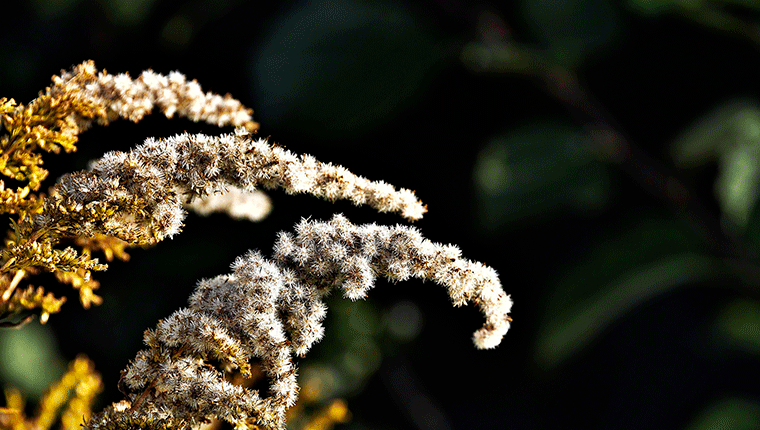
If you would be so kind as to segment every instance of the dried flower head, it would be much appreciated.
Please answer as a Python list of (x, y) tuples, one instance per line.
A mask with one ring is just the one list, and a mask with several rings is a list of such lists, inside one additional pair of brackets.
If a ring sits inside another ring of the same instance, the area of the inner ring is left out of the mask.
[[(363, 298), (379, 275), (395, 282), (412, 277), (434, 281), (446, 287), (455, 305), (475, 303), (486, 317), (485, 325), (473, 335), (477, 348), (492, 348), (498, 345), (510, 326), (511, 299), (503, 291), (495, 271), (485, 265), (462, 258), (457, 248), (425, 240), (417, 230), (404, 226), (355, 225), (339, 214), (328, 222), (303, 221), (297, 226), (295, 235), (281, 232), (271, 261), (253, 250), (232, 264), (233, 273), (199, 282), (189, 301), (189, 307), (177, 311), (145, 334), (146, 349), (140, 352), (123, 373), (122, 384), (128, 393), (130, 407), (117, 414), (115, 406), (87, 424), (90, 429), (114, 429), (114, 422), (132, 423), (152, 417), (169, 426), (192, 427), (211, 418), (222, 419), (238, 426), (261, 425), (270, 428), (284, 428), (286, 410), (294, 404), (299, 393), (293, 354), (303, 356), (324, 334), (322, 322), (327, 311), (322, 298), (333, 288), (339, 288), (351, 299)], [(221, 362), (248, 375), (252, 360), (256, 360), (269, 379), (269, 396), (230, 383), (212, 362)]]
[(397, 212), (410, 219), (419, 219), (426, 209), (411, 191), (405, 189), (397, 190), (389, 184), (371, 181), (352, 173), (343, 167), (320, 162), (308, 155), (298, 156), (263, 139), (253, 139), (240, 128), (236, 133), (217, 136), (183, 134), (160, 140), (150, 139), (128, 153), (112, 152), (92, 164), (91, 170), (67, 175), (60, 179), (45, 202), (45, 211), (33, 218), (32, 230), (65, 230), (69, 233), (87, 237), (102, 234), (116, 237), (134, 244), (152, 244), (178, 233), (182, 226), (185, 214), (183, 203), (225, 192), (229, 186), (252, 192), (258, 187), (283, 189), (289, 193), (307, 193), (330, 200), (347, 199), (357, 204), (366, 204), (382, 211)]
[[(58, 281), (76, 287), (84, 307), (101, 302), (89, 272), (106, 269), (91, 253), (103, 251), (107, 260), (128, 258), (126, 246), (154, 244), (181, 231), (187, 207), (200, 212), (220, 211), (254, 220), (267, 215), (270, 203), (259, 189), (280, 188), (291, 194), (306, 193), (331, 201), (342, 199), (417, 221), (427, 210), (412, 191), (358, 176), (341, 166), (321, 162), (309, 155), (298, 155), (251, 135), (258, 129), (249, 110), (232, 97), (203, 92), (198, 84), (175, 71), (166, 76), (148, 70), (135, 79), (126, 74), (110, 75), (89, 61), (53, 77), (53, 84), (28, 106), (0, 98), (0, 174), (22, 183), (12, 191), (0, 179), (0, 212), (16, 216), (0, 254), (0, 321), (39, 308), (43, 321), (64, 302), (40, 288), (19, 288), (22, 279), (44, 270), (53, 273)], [(199, 281), (187, 305), (144, 333), (145, 346), (123, 372), (119, 386), (128, 399), (111, 405), (85, 423), (88, 430), (197, 428), (213, 419), (226, 421), (240, 428), (285, 428), (286, 411), (294, 406), (299, 394), (295, 356), (304, 356), (324, 335), (325, 295), (337, 288), (350, 300), (364, 298), (379, 276), (394, 282), (415, 278), (433, 281), (445, 287), (455, 306), (474, 303), (485, 317), (485, 324), (472, 336), (476, 348), (495, 348), (509, 329), (511, 302), (492, 267), (463, 258), (457, 247), (428, 241), (414, 228), (402, 226), (355, 225), (339, 214), (327, 222), (302, 220), (291, 233), (280, 232), (270, 259), (253, 250), (235, 261), (230, 274)], [(36, 193), (47, 175), (39, 152), (75, 151), (78, 134), (95, 124), (106, 124), (120, 117), (136, 121), (156, 109), (169, 118), (175, 115), (220, 126), (236, 126), (234, 133), (217, 136), (183, 134), (165, 139), (149, 139), (129, 152), (111, 152), (92, 163), (90, 170), (62, 176), (46, 196)], [(0, 409), (0, 425), (9, 415), (13, 428), (48, 428), (53, 423), (64, 392), (73, 389), (77, 392), (61, 420), (68, 430), (86, 418), (100, 383), (89, 362), (81, 357), (43, 402), (47, 407), (34, 422), (24, 419), (19, 395), (8, 394), (8, 407)], [(337, 402), (314, 420), (327, 427), (348, 417), (345, 405)], [(236, 384), (230, 374), (249, 376), (258, 371), (267, 377), (266, 392)], [(80, 248), (57, 248), (64, 239)]]
[[(17, 216), (4, 247), (0, 251), (0, 318), (3, 322), (25, 309), (40, 309), (43, 322), (53, 312), (57, 312), (64, 300), (42, 294), (43, 289), (16, 289), (17, 285), (25, 278), (41, 269), (54, 272), (59, 282), (68, 283), (80, 291), (80, 300), (85, 307), (100, 301), (93, 292), (99, 284), (90, 278), (90, 270), (104, 270), (106, 266), (91, 257), (91, 249), (103, 250), (109, 260), (115, 255), (126, 259), (125, 243), (98, 235), (85, 237), (77, 236), (78, 226), (50, 223), (41, 226), (33, 221), (39, 217), (48, 219), (60, 216), (60, 208), (54, 215), (45, 212), (52, 207), (37, 192), (49, 173), (43, 166), (42, 152), (75, 152), (79, 134), (94, 124), (106, 125), (119, 117), (137, 121), (157, 109), (168, 117), (179, 116), (216, 125), (241, 127), (250, 132), (255, 132), (259, 126), (251, 118), (252, 111), (233, 98), (203, 91), (198, 83), (177, 72), (165, 76), (148, 70), (134, 80), (127, 74), (110, 75), (104, 70), (99, 72), (92, 61), (87, 61), (52, 78), (53, 84), (27, 105), (5, 98), (0, 98), (0, 174), (19, 184), (13, 190), (0, 179), (0, 212)], [(82, 246), (84, 251), (80, 254), (72, 247), (56, 248), (62, 238), (70, 239)], [(89, 216), (105, 216), (95, 209)]]

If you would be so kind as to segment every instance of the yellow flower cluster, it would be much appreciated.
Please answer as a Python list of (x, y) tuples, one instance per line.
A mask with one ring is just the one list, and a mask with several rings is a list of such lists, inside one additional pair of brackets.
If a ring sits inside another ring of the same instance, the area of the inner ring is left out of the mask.
[[(176, 115), (221, 126), (243, 127), (249, 132), (255, 132), (259, 125), (252, 120), (251, 111), (232, 97), (203, 92), (196, 81), (189, 81), (177, 71), (165, 76), (148, 70), (134, 80), (126, 74), (111, 75), (104, 71), (98, 71), (92, 61), (87, 61), (52, 78), (53, 84), (28, 104), (21, 104), (12, 99), (0, 98), (0, 174), (6, 178), (0, 180), (0, 213), (13, 216), (11, 229), (0, 252), (0, 324), (12, 324), (11, 319), (22, 312), (39, 309), (42, 321), (46, 321), (49, 315), (58, 311), (65, 300), (44, 293), (44, 289), (17, 288), (23, 279), (40, 271), (54, 272), (57, 280), (79, 290), (81, 303), (85, 307), (100, 303), (100, 299), (94, 292), (99, 283), (91, 278), (90, 272), (107, 268), (92, 256), (92, 251), (101, 251), (109, 262), (115, 257), (124, 260), (128, 258), (125, 249), (129, 244), (113, 237), (102, 235), (82, 235), (72, 231), (80, 227), (68, 215), (71, 209), (51, 201), (38, 192), (49, 173), (43, 166), (43, 153), (75, 152), (79, 134), (95, 123), (105, 125), (118, 118), (125, 118), (136, 122), (155, 109), (170, 117)], [(86, 217), (103, 219), (111, 215), (107, 207), (94, 205)], [(40, 217), (53, 220), (42, 226), (34, 221)], [(57, 246), (64, 241), (72, 242), (80, 248)]]
[[(0, 214), (10, 215), (12, 226), (0, 251), (0, 326), (16, 325), (30, 321), (29, 312), (38, 312), (43, 323), (65, 303), (41, 287), (20, 286), (27, 277), (49, 271), (59, 282), (76, 288), (84, 308), (102, 302), (90, 273), (107, 269), (92, 253), (102, 253), (107, 261), (128, 259), (127, 246), (152, 245), (181, 231), (186, 209), (223, 210), (235, 216), (259, 219), (269, 211), (269, 200), (261, 197), (259, 188), (283, 190), (290, 194), (305, 193), (331, 201), (342, 199), (417, 221), (428, 210), (410, 190), (358, 176), (344, 167), (318, 161), (310, 155), (297, 155), (252, 135), (258, 128), (248, 109), (232, 97), (203, 92), (198, 84), (175, 71), (165, 76), (148, 70), (135, 79), (126, 74), (110, 75), (89, 61), (53, 77), (53, 84), (28, 105), (0, 98), (0, 186)], [(463, 258), (457, 247), (431, 242), (410, 226), (355, 225), (339, 214), (328, 222), (302, 221), (293, 233), (280, 233), (270, 260), (253, 250), (233, 263), (233, 273), (200, 281), (186, 308), (178, 310), (145, 334), (146, 349), (139, 352), (122, 374), (119, 387), (128, 399), (114, 403), (90, 418), (92, 401), (102, 384), (90, 361), (83, 357), (77, 358), (62, 379), (47, 392), (35, 417), (25, 417), (22, 395), (12, 389), (6, 389), (6, 407), (0, 409), (0, 430), (49, 430), (58, 420), (58, 410), (68, 405), (60, 417), (62, 430), (73, 430), (83, 424), (92, 430), (196, 428), (226, 421), (240, 428), (285, 429), (289, 410), (301, 411), (295, 356), (302, 356), (324, 336), (325, 294), (338, 287), (351, 300), (363, 298), (379, 276), (394, 282), (415, 278), (433, 281), (445, 287), (454, 305), (474, 304), (484, 314), (485, 324), (472, 336), (476, 348), (496, 348), (510, 327), (511, 302), (493, 268)], [(92, 164), (90, 170), (63, 175), (45, 195), (39, 191), (49, 172), (43, 168), (42, 152), (75, 151), (78, 135), (94, 124), (106, 125), (119, 117), (136, 122), (155, 109), (170, 117), (176, 115), (218, 126), (235, 126), (235, 133), (216, 136), (183, 134), (161, 140), (151, 138), (128, 152), (110, 152)], [(334, 400), (300, 421), (304, 429), (328, 429), (350, 417), (345, 402)], [(237, 379), (248, 380), (266, 376), (268, 391), (260, 392)]]
[[(24, 414), (25, 404), (22, 394), (13, 388), (5, 388), (6, 407), (0, 409), (0, 429), (6, 430), (49, 430), (60, 419), (60, 430), (79, 430), (83, 419), (89, 419), (94, 398), (102, 389), (101, 377), (94, 369), (94, 364), (84, 356), (79, 356), (70, 364), (68, 369), (57, 383), (52, 386), (42, 398), (34, 416), (28, 417)], [(65, 409), (59, 413), (65, 404)]]

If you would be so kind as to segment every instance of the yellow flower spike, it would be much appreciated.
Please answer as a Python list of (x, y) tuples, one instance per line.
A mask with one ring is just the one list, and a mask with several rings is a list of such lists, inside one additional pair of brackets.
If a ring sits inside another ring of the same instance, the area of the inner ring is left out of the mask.
[(13, 387), (6, 387), (4, 390), (6, 401), (7, 409), (18, 411), (19, 413), (23, 413), (25, 406), (25, 402), (19, 390)]
[[(51, 293), (46, 293), (42, 287), (35, 288), (31, 286), (24, 289), (17, 289), (13, 294), (8, 301), (0, 302), (0, 318), (6, 318), (34, 309), (40, 309), (40, 317), (41, 323), (45, 323), (51, 314), (59, 312), (62, 305), (66, 301), (66, 297), (57, 298)], [(3, 323), (12, 326), (25, 323), (26, 319), (19, 323)]]
[(16, 430), (29, 430), (24, 413), (25, 402), (19, 390), (12, 387), (6, 387), (4, 390), (6, 401), (6, 408), (0, 408), (0, 425), (3, 429)]
[(95, 397), (102, 389), (102, 383), (100, 375), (94, 370), (94, 366), (92, 362), (84, 356), (80, 356), (72, 363), (72, 367), (77, 376), (78, 382), (74, 389), (74, 396), (69, 402), (68, 406), (61, 415), (62, 427), (65, 430), (78, 430), (83, 422), (87, 422), (92, 414), (91, 408)]
[(79, 236), (75, 238), (75, 243), (82, 248), (83, 252), (89, 255), (96, 251), (100, 251), (104, 254), (106, 261), (112, 262), (116, 258), (122, 261), (128, 261), (130, 257), (126, 250), (131, 244), (116, 237), (101, 234), (97, 234), (92, 237), (87, 237)]
[(25, 270), (18, 270), (14, 275), (14, 276), (9, 284), (5, 289), (5, 290), (0, 298), (3, 302), (7, 302), (10, 298), (15, 289), (18, 285), (25, 275)]
[(331, 430), (334, 428), (335, 424), (348, 422), (350, 418), (350, 412), (345, 401), (341, 399), (336, 399), (319, 411), (307, 421), (302, 430)]
[(102, 384), (100, 376), (94, 369), (94, 364), (86, 357), (81, 355), (71, 362), (68, 369), (57, 383), (53, 385), (43, 397), (40, 403), (34, 426), (34, 430), (49, 430), (58, 417), (58, 412), (64, 404), (69, 404), (61, 415), (62, 428), (66, 430), (75, 430), (91, 416), (91, 408), (94, 398), (102, 389)]
[(4, 407), (0, 407), (0, 428), (5, 429), (25, 428), (24, 424), (20, 417), (20, 411), (13, 409)]
[(79, 291), (80, 302), (85, 309), (89, 309), (93, 304), (98, 305), (102, 303), (102, 298), (94, 293), (95, 289), (99, 288), (99, 282), (89, 277), (89, 272), (81, 268), (74, 271), (55, 271), (54, 274), (59, 282), (70, 285)]

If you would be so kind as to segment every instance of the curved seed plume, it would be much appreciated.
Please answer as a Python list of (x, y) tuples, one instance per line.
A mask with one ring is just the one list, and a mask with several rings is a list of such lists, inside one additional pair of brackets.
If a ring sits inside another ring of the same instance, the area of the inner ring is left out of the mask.
[(216, 136), (182, 134), (163, 140), (150, 139), (129, 152), (110, 152), (94, 163), (90, 171), (68, 174), (60, 179), (45, 202), (45, 211), (34, 218), (35, 228), (44, 229), (59, 228), (84, 236), (99, 234), (114, 236), (131, 243), (152, 244), (180, 232), (185, 215), (182, 202), (222, 192), (229, 186), (251, 191), (258, 187), (283, 189), (289, 193), (308, 193), (328, 200), (347, 199), (358, 205), (368, 205), (382, 212), (396, 212), (411, 220), (419, 219), (426, 210), (411, 190), (395, 188), (381, 181), (372, 181), (352, 173), (343, 167), (320, 162), (309, 155), (296, 155), (263, 139), (253, 139), (241, 128), (234, 133)]
[[(402, 225), (387, 227), (374, 224), (358, 226), (351, 223), (342, 215), (337, 215), (329, 222), (302, 221), (296, 228), (296, 234), (281, 233), (275, 247), (275, 258), (282, 265), (296, 271), (300, 284), (326, 287), (335, 282), (342, 290), (345, 296), (353, 300), (364, 298), (378, 276), (384, 277), (392, 281), (403, 281), (412, 277), (432, 281), (446, 287), (449, 295), (456, 307), (474, 302), (483, 313), (487, 322), (475, 333), (473, 339), (476, 346), (481, 349), (493, 348), (499, 344), (509, 328), (511, 319), (508, 315), (512, 305), (510, 297), (505, 294), (495, 270), (481, 263), (471, 261), (461, 257), (461, 251), (455, 246), (436, 243), (422, 237), (417, 229)], [(316, 339), (308, 336), (293, 340), (295, 349), (307, 347)], [(302, 299), (296, 298), (291, 305), (308, 309), (317, 309), (322, 305), (318, 303), (300, 303)], [(309, 327), (315, 326), (314, 317), (307, 317), (307, 321), (295, 325)]]
[[(229, 95), (222, 96), (211, 92), (204, 92), (196, 80), (188, 81), (184, 75), (176, 71), (165, 75), (148, 70), (142, 72), (138, 78), (133, 79), (126, 73), (111, 75), (104, 70), (100, 72), (96, 69), (94, 62), (90, 60), (78, 65), (69, 71), (61, 71), (61, 76), (53, 76), (53, 85), (46, 91), (50, 96), (55, 97), (72, 94), (106, 111), (104, 115), (97, 118), (99, 122), (106, 123), (118, 116), (136, 122), (157, 108), (168, 118), (177, 115), (197, 122), (201, 121), (219, 126), (228, 126), (243, 127), (252, 132), (258, 130), (258, 124), (253, 121), (251, 110)], [(76, 119), (80, 130), (85, 130), (92, 125), (93, 119), (77, 115)]]
[[(405, 226), (354, 225), (340, 214), (328, 222), (304, 221), (297, 226), (295, 235), (281, 232), (271, 261), (253, 250), (232, 264), (232, 273), (199, 282), (186, 309), (180, 309), (145, 334), (147, 349), (140, 352), (123, 373), (121, 384), (129, 394), (129, 404), (114, 404), (86, 425), (92, 430), (124, 428), (152, 420), (164, 427), (193, 427), (212, 418), (223, 419), (237, 426), (259, 425), (280, 430), (285, 426), (285, 411), (295, 403), (299, 389), (292, 355), (303, 355), (325, 334), (322, 324), (326, 311), (322, 298), (333, 287), (339, 288), (351, 299), (363, 298), (379, 275), (397, 282), (413, 277), (434, 281), (446, 287), (455, 305), (475, 303), (485, 315), (487, 323), (473, 336), (477, 348), (494, 348), (509, 328), (511, 301), (502, 289), (495, 271), (485, 265), (462, 258), (457, 248), (425, 240), (416, 230)], [(257, 391), (229, 384), (220, 370), (209, 363), (221, 361), (247, 375), (255, 358), (269, 379), (268, 396), (264, 397)]]

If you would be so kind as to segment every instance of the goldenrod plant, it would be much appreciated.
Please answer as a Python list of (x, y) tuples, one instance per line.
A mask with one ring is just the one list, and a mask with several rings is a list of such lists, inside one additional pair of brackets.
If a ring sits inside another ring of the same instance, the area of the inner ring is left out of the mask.
[[(60, 414), (60, 428), (66, 430), (76, 430), (80, 428), (83, 420), (88, 420), (92, 413), (91, 409), (96, 395), (102, 390), (102, 384), (100, 376), (94, 369), (94, 364), (84, 356), (79, 356), (70, 364), (69, 368), (57, 383), (50, 387), (42, 399), (35, 415), (31, 417), (25, 416), (25, 402), (22, 394), (12, 387), (6, 387), (5, 391), (6, 407), (0, 408), (0, 428), (18, 430), (49, 430), (58, 420)], [(60, 409), (65, 405), (65, 409)]]
[[(107, 267), (92, 256), (92, 251), (103, 251), (107, 260), (128, 258), (123, 249), (128, 245), (141, 242), (123, 242), (113, 235), (81, 234), (78, 229), (85, 228), (97, 218), (109, 217), (114, 208), (95, 203), (85, 208), (78, 219), (69, 213), (74, 207), (67, 208), (55, 194), (46, 196), (38, 191), (49, 173), (43, 166), (42, 152), (75, 151), (79, 134), (94, 124), (106, 125), (120, 117), (136, 122), (156, 108), (169, 118), (175, 115), (220, 126), (232, 125), (255, 133), (259, 125), (252, 120), (252, 111), (233, 98), (204, 92), (196, 81), (187, 81), (183, 75), (175, 72), (165, 76), (147, 70), (134, 80), (126, 74), (110, 75), (104, 71), (98, 72), (91, 60), (53, 77), (53, 84), (26, 106), (12, 99), (0, 98), (0, 171), (16, 188), (7, 188), (5, 181), (0, 180), (1, 212), (15, 217), (0, 255), (0, 318), (7, 324), (15, 324), (9, 318), (29, 310), (39, 310), (41, 322), (45, 322), (51, 314), (59, 311), (65, 298), (57, 298), (32, 287), (17, 289), (23, 279), (40, 271), (53, 272), (59, 281), (72, 285), (79, 290), (81, 304), (86, 308), (101, 301), (93, 291), (100, 285), (91, 278), (91, 271), (103, 270)], [(62, 249), (56, 246), (64, 239), (74, 240), (81, 249), (68, 246)]]
[[(322, 162), (309, 155), (297, 155), (264, 139), (253, 138), (258, 127), (248, 110), (238, 100), (203, 92), (197, 83), (176, 72), (165, 76), (147, 70), (136, 79), (97, 71), (91, 61), (53, 78), (53, 85), (27, 106), (2, 98), (1, 168), (15, 189), (3, 188), (2, 212), (11, 216), (11, 227), (0, 255), (0, 316), (5, 325), (18, 325), (30, 320), (22, 314), (35, 310), (44, 324), (64, 303), (41, 287), (21, 287), (28, 277), (47, 271), (78, 290), (81, 304), (86, 308), (102, 301), (93, 291), (99, 286), (90, 273), (107, 269), (94, 255), (126, 260), (128, 246), (152, 246), (181, 232), (187, 210), (224, 211), (232, 216), (258, 220), (267, 215), (271, 203), (259, 189), (282, 189), (288, 194), (305, 193), (330, 201), (343, 200), (396, 214), (409, 221), (419, 220), (428, 209), (411, 191), (359, 176), (341, 166)], [(363, 299), (378, 276), (396, 282), (414, 278), (430, 280), (445, 287), (455, 306), (474, 303), (485, 316), (485, 323), (472, 337), (477, 349), (497, 347), (510, 326), (511, 301), (493, 268), (463, 258), (458, 247), (431, 242), (412, 226), (355, 225), (339, 213), (328, 221), (302, 220), (293, 233), (281, 232), (269, 257), (253, 250), (233, 262), (232, 273), (199, 281), (187, 304), (144, 333), (145, 346), (122, 372), (119, 387), (126, 398), (93, 415), (89, 406), (101, 383), (90, 362), (81, 357), (42, 400), (38, 416), (27, 419), (19, 393), (6, 389), (7, 406), (0, 411), (1, 429), (48, 429), (57, 420), (55, 413), (65, 401), (65, 391), (76, 390), (61, 420), (61, 428), (114, 429), (195, 429), (227, 422), (238, 428), (284, 429), (294, 416), (300, 389), (294, 356), (302, 357), (324, 336), (325, 296), (336, 288), (351, 300)], [(182, 134), (163, 139), (149, 138), (129, 152), (109, 152), (84, 171), (64, 175), (44, 193), (39, 192), (48, 173), (42, 166), (41, 152), (75, 151), (78, 134), (96, 123), (105, 125), (119, 117), (137, 121), (153, 110), (215, 125), (235, 127), (235, 132), (220, 135)], [(337, 399), (301, 422), (302, 428), (327, 428), (348, 418), (347, 405)], [(252, 388), (252, 380), (266, 381), (266, 390)]]

